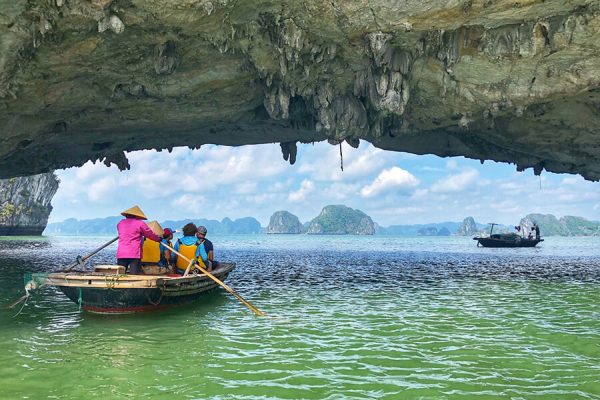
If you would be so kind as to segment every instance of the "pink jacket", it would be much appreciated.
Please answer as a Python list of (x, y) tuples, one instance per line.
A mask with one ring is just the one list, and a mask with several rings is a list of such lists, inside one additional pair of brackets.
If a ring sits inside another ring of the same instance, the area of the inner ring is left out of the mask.
[(154, 241), (160, 242), (161, 238), (154, 233), (143, 221), (135, 218), (125, 218), (118, 223), (117, 226), (119, 237), (117, 252), (117, 258), (142, 258), (142, 238), (146, 237)]

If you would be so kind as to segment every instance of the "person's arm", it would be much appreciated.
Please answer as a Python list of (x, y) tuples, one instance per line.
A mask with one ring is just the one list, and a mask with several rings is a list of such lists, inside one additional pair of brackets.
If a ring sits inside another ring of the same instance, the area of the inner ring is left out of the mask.
[(213, 268), (213, 258), (214, 254), (213, 253), (213, 249), (212, 242), (205, 242), (205, 249), (207, 253), (208, 261), (207, 265), (209, 273), (210, 272), (212, 272)]
[(140, 226), (141, 231), (143, 236), (157, 242), (161, 242), (161, 238), (157, 235), (148, 227), (146, 223), (142, 222)]
[[(177, 240), (173, 246), (172, 246), (175, 251), (179, 252), (180, 250), (179, 244), (179, 240)], [(178, 255), (174, 253), (173, 255), (172, 253), (172, 261), (174, 265), (177, 263)]]
[(171, 262), (171, 258), (172, 254), (170, 250), (166, 247), (165, 246), (166, 243), (163, 241), (160, 242), (160, 247), (161, 255), (165, 260), (167, 264), (170, 264)]

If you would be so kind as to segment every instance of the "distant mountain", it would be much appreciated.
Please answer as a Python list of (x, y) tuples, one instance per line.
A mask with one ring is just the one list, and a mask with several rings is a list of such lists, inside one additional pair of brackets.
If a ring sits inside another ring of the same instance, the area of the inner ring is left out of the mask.
[(116, 225), (124, 217), (120, 216), (114, 216), (112, 217), (100, 218), (85, 220), (78, 220), (74, 218), (70, 218), (62, 222), (53, 223), (49, 223), (43, 233), (45, 235), (117, 235)]
[(388, 227), (382, 227), (378, 226), (377, 229), (376, 234), (383, 235), (408, 236), (443, 236), (453, 234), (456, 232), (461, 225), (459, 222), (444, 222), (440, 223), (423, 224), (403, 225), (392, 225)]
[[(234, 220), (225, 217), (222, 221), (205, 219), (169, 220), (160, 222), (163, 228), (180, 229), (189, 221), (207, 227), (209, 234), (257, 234), (266, 232), (273, 233), (347, 234), (411, 236), (437, 236), (454, 235), (473, 236), (483, 233), (489, 233), (490, 225), (478, 223), (471, 217), (467, 217), (462, 222), (448, 222), (425, 224), (379, 226), (364, 212), (341, 205), (331, 205), (324, 208), (319, 216), (302, 225), (296, 216), (286, 211), (279, 211), (272, 215), (268, 228), (262, 228), (258, 220), (252, 217), (247, 217)], [(528, 233), (535, 222), (537, 223), (543, 236), (600, 236), (600, 222), (574, 216), (565, 216), (558, 219), (552, 214), (529, 214), (518, 222)], [(121, 215), (112, 217), (81, 220), (70, 218), (61, 222), (48, 224), (42, 234), (49, 235), (116, 235), (116, 225), (122, 219)], [(498, 224), (494, 226), (494, 233), (515, 232), (514, 226), (510, 226)]]
[(266, 230), (266, 233), (271, 234), (298, 234), (303, 231), (303, 227), (299, 220), (297, 216), (287, 211), (277, 211), (271, 216), (269, 224)]
[(520, 224), (530, 230), (534, 223), (537, 223), (543, 236), (600, 236), (600, 221), (590, 221), (582, 217), (568, 216), (564, 216), (558, 219), (552, 214), (529, 214), (521, 220)]
[(371, 218), (362, 211), (353, 209), (343, 205), (329, 205), (324, 207), (320, 214), (310, 222), (307, 231), (308, 234), (343, 234), (366, 235), (373, 235), (375, 232), (375, 226)]
[(422, 228), (417, 231), (418, 236), (448, 236), (450, 235), (450, 231), (446, 228), (444, 227), (438, 230), (436, 227), (428, 227), (426, 228)]
[[(116, 225), (123, 217), (119, 216), (86, 220), (79, 220), (72, 218), (66, 220), (62, 222), (48, 224), (44, 232), (44, 235), (117, 235)], [(261, 233), (262, 229), (260, 224), (255, 218), (249, 217), (232, 220), (226, 217), (220, 222), (216, 220), (201, 219), (187, 220), (170, 220), (159, 222), (163, 228), (180, 229), (189, 222), (193, 222), (197, 225), (202, 225), (206, 227), (209, 234), (252, 234)]]

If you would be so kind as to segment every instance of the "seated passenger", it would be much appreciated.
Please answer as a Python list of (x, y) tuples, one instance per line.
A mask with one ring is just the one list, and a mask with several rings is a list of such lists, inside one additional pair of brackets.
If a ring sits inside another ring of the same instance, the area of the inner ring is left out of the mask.
[(197, 229), (196, 236), (198, 239), (198, 247), (196, 253), (197, 262), (202, 266), (209, 272), (211, 272), (216, 268), (218, 263), (213, 260), (214, 256), (213, 251), (213, 245), (211, 241), (206, 238), (207, 228), (203, 226), (199, 226)]
[[(198, 245), (198, 241), (195, 235), (197, 229), (196, 225), (192, 223), (188, 223), (183, 228), (183, 237), (179, 239), (175, 242), (174, 249), (175, 250), (183, 255), (187, 260), (182, 257), (177, 256), (177, 254), (174, 255), (175, 263), (175, 272), (182, 276), (189, 265), (190, 260), (196, 260), (196, 253)], [(192, 272), (193, 268), (189, 271)]]
[(165, 228), (163, 232), (163, 238), (160, 244), (160, 259), (158, 265), (170, 268), (171, 272), (174, 272), (172, 265), (174, 265), (174, 260), (173, 255), (170, 249), (165, 246), (166, 245), (172, 248), (173, 246), (171, 242), (173, 238), (173, 232), (170, 228)]

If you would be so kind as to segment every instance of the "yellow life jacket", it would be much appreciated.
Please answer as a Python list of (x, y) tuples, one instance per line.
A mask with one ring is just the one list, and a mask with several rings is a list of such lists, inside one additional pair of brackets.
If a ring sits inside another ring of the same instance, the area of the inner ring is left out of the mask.
[[(179, 252), (189, 260), (196, 260), (197, 264), (206, 269), (206, 265), (204, 261), (201, 257), (196, 258), (196, 254), (197, 248), (201, 243), (197, 241), (194, 245), (187, 245), (183, 244), (180, 240), (178, 240), (179, 246)], [(176, 267), (181, 270), (186, 270), (190, 262), (182, 257), (178, 256), (176, 262)], [(190, 271), (191, 272), (197, 268), (192, 267)]]
[(160, 260), (160, 243), (149, 239), (145, 239), (143, 243), (142, 253), (142, 257), (141, 262), (146, 263), (158, 263)]
[(197, 249), (197, 243), (190, 245), (184, 245), (179, 239), (179, 252), (188, 259), (187, 260), (180, 256), (177, 257), (176, 263), (176, 267), (182, 270), (185, 270), (189, 264), (188, 260), (192, 260), (196, 258), (195, 254)]

